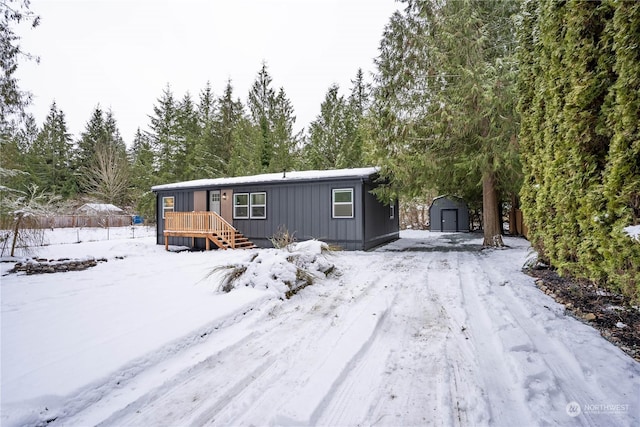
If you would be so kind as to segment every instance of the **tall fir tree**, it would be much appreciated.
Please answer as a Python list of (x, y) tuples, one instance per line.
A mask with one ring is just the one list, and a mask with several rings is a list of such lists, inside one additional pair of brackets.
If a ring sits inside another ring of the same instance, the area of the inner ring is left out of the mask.
[(216, 177), (220, 175), (221, 163), (219, 159), (220, 154), (217, 147), (217, 139), (215, 131), (215, 118), (217, 106), (217, 100), (208, 81), (205, 87), (200, 93), (199, 100), (197, 107), (197, 121), (200, 129), (199, 137), (196, 142), (194, 157), (195, 168), (194, 175), (200, 177)]
[(365, 81), (362, 69), (358, 69), (355, 79), (352, 82), (351, 92), (347, 101), (348, 111), (347, 130), (347, 144), (344, 150), (344, 164), (340, 167), (357, 167), (366, 166), (367, 161), (364, 152), (364, 141), (366, 137), (365, 120), (370, 103), (370, 99), (371, 85)]
[(253, 123), (260, 129), (260, 139), (256, 143), (258, 149), (261, 157), (261, 167), (263, 171), (268, 171), (274, 154), (274, 149), (273, 132), (271, 118), (271, 114), (275, 98), (275, 93), (271, 85), (272, 79), (268, 71), (266, 63), (263, 63), (262, 67), (257, 76), (255, 81), (252, 86), (249, 94), (248, 105)]
[(173, 163), (174, 167), (174, 175), (177, 180), (189, 180), (197, 178), (200, 171), (203, 159), (198, 155), (197, 148), (200, 144), (200, 140), (202, 136), (202, 130), (199, 123), (198, 113), (190, 94), (186, 93), (178, 105), (176, 123), (177, 121), (177, 145)]
[(43, 191), (65, 198), (73, 196), (77, 193), (77, 178), (72, 172), (73, 147), (72, 138), (68, 131), (64, 113), (59, 109), (54, 101), (51, 106), (42, 128), (39, 132), (34, 143), (28, 153), (30, 163), (28, 167), (35, 184)]
[(519, 3), (508, 0), (484, 2), (466, 0), (443, 2), (424, 0), (406, 2), (405, 11), (394, 14), (384, 33), (377, 65), (378, 71), (372, 114), (374, 127), (370, 135), (374, 158), (383, 166), (382, 173), (393, 184), (386, 197), (392, 197), (400, 192), (409, 197), (416, 196), (434, 186), (441, 190), (455, 189), (458, 194), (470, 196), (482, 188), (484, 246), (502, 246), (502, 226), (500, 204), (509, 194), (518, 192), (519, 174), (516, 137), (518, 120), (515, 108), (515, 33), (514, 20), (519, 10)]
[(240, 129), (243, 125), (243, 121), (247, 120), (245, 116), (244, 107), (239, 98), (234, 100), (233, 87), (230, 79), (228, 80), (223, 93), (218, 99), (216, 113), (214, 117), (214, 132), (216, 139), (215, 151), (216, 159), (220, 165), (218, 173), (220, 176), (238, 174), (231, 171), (232, 156), (238, 153), (238, 148), (243, 144), (256, 139), (255, 137), (243, 137)]
[(298, 147), (299, 135), (294, 135), (294, 126), (296, 119), (291, 101), (287, 97), (283, 88), (280, 88), (277, 95), (274, 99), (270, 114), (270, 118), (272, 129), (271, 135), (272, 143), (272, 157), (267, 170), (269, 172), (275, 172), (293, 170), (297, 168), (298, 164), (296, 152)]
[(176, 170), (174, 161), (177, 153), (180, 149), (180, 134), (178, 122), (178, 107), (171, 89), (168, 84), (163, 91), (161, 98), (157, 99), (157, 104), (153, 106), (154, 115), (150, 117), (150, 129), (148, 133), (153, 151), (155, 160), (154, 169), (162, 181), (169, 182), (179, 179)]
[(162, 183), (154, 172), (154, 154), (149, 136), (138, 128), (135, 135), (129, 154), (129, 160), (131, 164), (131, 176), (132, 200), (135, 201), (135, 208), (137, 212), (147, 219), (151, 220), (155, 220), (155, 197), (151, 190), (151, 186)]
[(18, 79), (15, 74), (18, 68), (19, 60), (26, 58), (39, 60), (23, 50), (20, 44), (20, 36), (14, 31), (14, 26), (23, 23), (29, 23), (32, 29), (40, 24), (40, 17), (30, 10), (30, 2), (20, 0), (3, 0), (0, 4), (0, 139), (6, 140), (16, 133), (26, 115), (25, 108), (30, 103), (31, 97), (29, 92), (20, 89)]
[(96, 151), (96, 147), (101, 144), (105, 143), (106, 137), (105, 128), (104, 113), (98, 104), (94, 110), (91, 117), (87, 123), (85, 129), (81, 134), (80, 138), (77, 143), (77, 148), (75, 157), (76, 161), (76, 168), (79, 170), (85, 170), (89, 168), (93, 162), (93, 158)]
[(339, 86), (334, 83), (328, 90), (320, 107), (320, 113), (313, 122), (309, 125), (309, 140), (304, 149), (304, 157), (306, 165), (312, 169), (318, 169), (322, 170), (327, 169), (337, 168), (341, 166), (343, 155), (342, 151), (347, 142), (347, 104), (343, 97), (339, 93)]
[(4, 138), (0, 138), (0, 170), (6, 171), (2, 178), (1, 185), (9, 189), (22, 191), (27, 188), (30, 182), (29, 174), (27, 172), (28, 166), (39, 160), (31, 158), (29, 154), (34, 152), (34, 148), (39, 131), (37, 124), (33, 115), (27, 114), (21, 127), (17, 128), (12, 136)]

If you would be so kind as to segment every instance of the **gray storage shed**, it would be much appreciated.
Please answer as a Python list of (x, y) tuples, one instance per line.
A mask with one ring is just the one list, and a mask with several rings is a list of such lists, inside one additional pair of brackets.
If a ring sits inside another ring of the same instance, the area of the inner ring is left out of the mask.
[(467, 205), (461, 198), (454, 196), (439, 196), (434, 199), (429, 209), (430, 223), (430, 230), (438, 232), (469, 232), (469, 213)]
[(165, 212), (215, 212), (258, 247), (272, 247), (270, 239), (283, 226), (300, 241), (314, 238), (337, 245), (348, 250), (366, 250), (399, 238), (398, 202), (385, 206), (370, 192), (377, 187), (378, 169), (370, 167), (353, 169), (289, 172), (216, 179), (205, 179), (155, 186), (151, 189), (156, 195), (157, 229), (157, 242), (203, 249), (208, 243), (205, 238), (177, 233), (165, 233)]

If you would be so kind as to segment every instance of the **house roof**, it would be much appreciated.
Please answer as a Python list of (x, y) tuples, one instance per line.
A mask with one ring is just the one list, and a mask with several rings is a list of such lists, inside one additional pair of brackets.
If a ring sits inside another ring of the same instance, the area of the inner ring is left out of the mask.
[(344, 178), (368, 178), (380, 170), (376, 167), (367, 167), (365, 168), (339, 169), (331, 170), (290, 171), (275, 173), (225, 178), (205, 179), (194, 180), (153, 186), (151, 191), (157, 191), (175, 189), (207, 187), (218, 187), (245, 184), (260, 183), (277, 183), (303, 181), (330, 180)]
[(91, 203), (87, 203), (83, 205), (77, 210), (92, 210), (100, 213), (100, 212), (104, 213), (111, 212), (123, 212), (122, 209), (112, 204)]

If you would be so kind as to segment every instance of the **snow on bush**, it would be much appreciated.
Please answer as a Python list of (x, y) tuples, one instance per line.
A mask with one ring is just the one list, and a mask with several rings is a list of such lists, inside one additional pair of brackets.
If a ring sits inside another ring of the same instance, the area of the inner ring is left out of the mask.
[(640, 225), (635, 225), (637, 226), (630, 226), (623, 228), (627, 235), (628, 235), (633, 239), (640, 242)]
[(315, 280), (324, 278), (335, 271), (335, 266), (327, 260), (325, 254), (329, 252), (329, 247), (326, 243), (315, 240), (311, 240), (292, 244), (282, 249), (264, 249), (248, 254), (247, 261), (218, 267), (212, 270), (211, 274), (222, 273), (222, 280), (218, 290), (229, 292), (234, 288), (246, 286), (270, 291), (281, 297), (289, 298), (305, 287), (313, 284)]

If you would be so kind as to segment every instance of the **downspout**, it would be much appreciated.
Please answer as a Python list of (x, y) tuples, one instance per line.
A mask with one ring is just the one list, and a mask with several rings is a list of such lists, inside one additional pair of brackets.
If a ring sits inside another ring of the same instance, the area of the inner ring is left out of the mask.
[(366, 246), (367, 240), (366, 226), (365, 203), (365, 178), (361, 178), (361, 196), (362, 204), (361, 202), (362, 228), (362, 250), (364, 251)]

